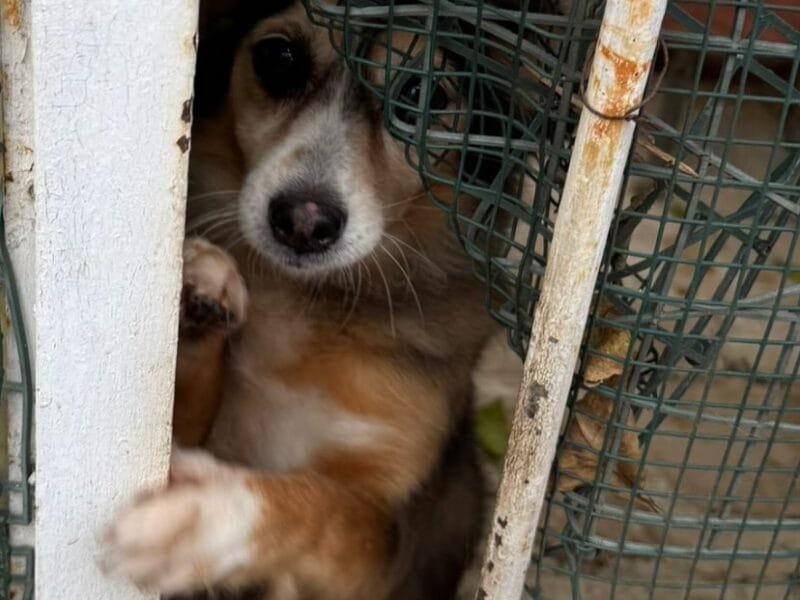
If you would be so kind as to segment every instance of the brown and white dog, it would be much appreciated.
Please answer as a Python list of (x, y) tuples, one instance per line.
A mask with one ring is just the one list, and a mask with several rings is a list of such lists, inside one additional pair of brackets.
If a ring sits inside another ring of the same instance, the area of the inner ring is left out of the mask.
[[(184, 285), (174, 427), (177, 444), (202, 448), (175, 451), (169, 486), (147, 493), (121, 514), (107, 533), (106, 570), (166, 595), (187, 595), (214, 590), (212, 597), (335, 600), (426, 600), (452, 598), (480, 531), (482, 489), (470, 427), (471, 373), (483, 344), (494, 329), (482, 306), (482, 292), (443, 212), (430, 205), (416, 171), (408, 165), (403, 148), (384, 130), (377, 101), (359, 86), (334, 51), (327, 30), (313, 25), (300, 4), (293, 4), (253, 24), (237, 45), (223, 109), (196, 123), (192, 151), (189, 232), (184, 254)], [(444, 87), (435, 89), (439, 102), (452, 102)]]

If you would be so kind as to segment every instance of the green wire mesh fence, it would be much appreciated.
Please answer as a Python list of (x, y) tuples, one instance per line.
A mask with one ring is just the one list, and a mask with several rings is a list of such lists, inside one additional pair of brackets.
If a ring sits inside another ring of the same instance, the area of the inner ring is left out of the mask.
[[(31, 478), (33, 473), (32, 446), (33, 402), (33, 382), (27, 342), (18, 293), (11, 261), (6, 243), (6, 232), (3, 211), (3, 192), (0, 188), (0, 433), (8, 442), (0, 446), (0, 560), (0, 600), (28, 600), (33, 598), (34, 551), (21, 536), (12, 534), (12, 529), (32, 525), (33, 495)], [(3, 124), (0, 118), (0, 130)]]
[[(582, 377), (577, 377), (529, 578), (529, 592), (533, 598), (605, 598), (631, 594), (637, 598), (800, 598), (800, 330), (800, 245), (797, 238), (800, 209), (800, 5), (790, 0), (676, 0), (669, 4), (662, 39), (665, 51), (654, 67), (666, 77), (651, 82), (652, 97), (638, 119), (636, 142), (598, 284), (598, 298), (582, 355)], [(486, 290), (486, 307), (507, 329), (511, 347), (523, 355), (582, 104), (582, 82), (602, 16), (603, 3), (587, 0), (530, 3), (432, 0), (410, 4), (370, 0), (331, 5), (318, 0), (306, 0), (313, 19), (326, 26), (354, 73), (382, 101), (385, 125), (409, 148), (407, 154), (428, 186), (432, 199), (446, 211)], [(589, 380), (586, 369), (603, 365), (601, 376)]]

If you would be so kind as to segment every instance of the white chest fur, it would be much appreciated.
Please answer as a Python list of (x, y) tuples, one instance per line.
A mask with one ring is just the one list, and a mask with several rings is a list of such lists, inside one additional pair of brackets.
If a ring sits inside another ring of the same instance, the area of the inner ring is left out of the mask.
[(261, 469), (283, 471), (300, 467), (308, 463), (318, 451), (325, 448), (368, 444), (379, 432), (381, 426), (344, 411), (310, 385), (302, 389), (290, 388), (276, 380), (265, 377), (258, 380), (258, 385), (236, 386), (225, 397), (208, 442), (209, 449), (221, 458), (247, 464)]
[(255, 307), (232, 354), (231, 365), (224, 385), (222, 404), (206, 446), (218, 457), (268, 470), (284, 471), (300, 467), (308, 463), (318, 451), (327, 448), (368, 444), (380, 434), (384, 426), (344, 410), (322, 392), (318, 382), (310, 381), (290, 387), (271, 374), (274, 369), (296, 359), (302, 345), (309, 342), (309, 326), (301, 317), (276, 314), (274, 307), (282, 305), (270, 302)]

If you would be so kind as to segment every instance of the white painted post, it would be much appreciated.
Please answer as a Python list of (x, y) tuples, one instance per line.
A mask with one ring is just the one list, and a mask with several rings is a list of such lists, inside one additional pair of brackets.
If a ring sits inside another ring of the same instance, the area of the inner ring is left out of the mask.
[(622, 118), (637, 107), (643, 95), (666, 6), (666, 0), (608, 0), (588, 80), (586, 102), (595, 110), (582, 111), (539, 300), (534, 313), (534, 322), (503, 472), (476, 600), (518, 600), (522, 594), (537, 526), (556, 449), (561, 424), (605, 244), (620, 191), (626, 160), (631, 146), (635, 123)]
[(123, 600), (147, 597), (123, 583), (107, 580), (95, 565), (96, 535), (137, 490), (164, 480), (168, 463), (184, 213), (191, 88), (194, 65), (198, 0), (31, 0), (35, 177), (35, 277), (36, 457), (36, 600)]

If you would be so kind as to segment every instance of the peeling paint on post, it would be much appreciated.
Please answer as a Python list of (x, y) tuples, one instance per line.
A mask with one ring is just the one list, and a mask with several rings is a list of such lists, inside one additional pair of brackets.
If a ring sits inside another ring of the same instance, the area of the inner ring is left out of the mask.
[[(555, 452), (560, 428), (586, 322), (599, 266), (619, 193), (635, 127), (634, 121), (601, 117), (588, 110), (583, 110), (562, 198), (540, 298), (535, 309), (534, 322), (493, 521), (476, 598), (480, 600), (515, 600), (521, 597)], [(608, 0), (587, 85), (587, 102), (600, 114), (620, 118), (641, 102), (666, 6), (666, 0)], [(494, 542), (501, 535), (502, 545)]]
[(31, 13), (32, 99), (34, 122), (35, 242), (36, 476), (36, 599), (45, 600), (88, 598), (122, 600), (156, 598), (103, 576), (96, 567), (96, 536), (138, 490), (165, 481), (169, 454), (190, 120), (186, 102), (191, 95), (197, 21), (197, 0), (37, 0), (28, 4)]

